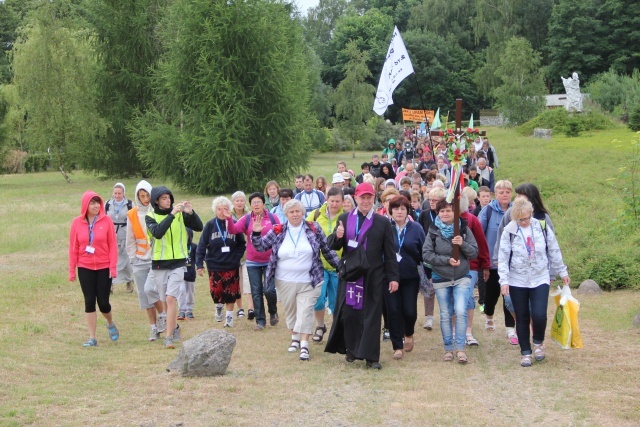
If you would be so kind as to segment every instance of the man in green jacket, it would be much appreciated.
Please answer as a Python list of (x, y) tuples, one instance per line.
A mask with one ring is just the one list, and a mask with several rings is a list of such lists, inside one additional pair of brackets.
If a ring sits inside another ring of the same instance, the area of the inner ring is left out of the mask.
[(180, 340), (180, 331), (177, 322), (177, 311), (176, 302), (180, 292), (180, 288), (184, 281), (184, 275), (189, 255), (187, 227), (195, 231), (203, 231), (203, 226), (202, 222), (191, 206), (190, 201), (182, 201), (174, 206), (174, 197), (168, 188), (162, 186), (151, 189), (151, 203), (154, 209), (146, 215), (145, 221), (152, 246), (152, 269), (156, 290), (166, 304), (167, 322), (167, 334), (164, 342), (165, 348), (174, 348), (174, 341)]
[[(322, 255), (322, 259), (324, 270), (324, 279), (321, 292), (314, 307), (316, 321), (317, 325), (312, 340), (317, 343), (322, 342), (324, 334), (328, 331), (324, 322), (325, 312), (325, 305), (328, 299), (329, 310), (334, 313), (337, 294), (338, 280), (336, 269), (331, 266)], [(317, 222), (327, 237), (333, 232), (337, 226), (338, 217), (343, 213), (342, 205), (343, 203), (343, 194), (341, 189), (337, 187), (332, 187), (328, 190), (327, 197), (327, 201), (319, 208), (309, 213), (306, 220)], [(335, 252), (340, 257), (343, 250), (340, 250)]]

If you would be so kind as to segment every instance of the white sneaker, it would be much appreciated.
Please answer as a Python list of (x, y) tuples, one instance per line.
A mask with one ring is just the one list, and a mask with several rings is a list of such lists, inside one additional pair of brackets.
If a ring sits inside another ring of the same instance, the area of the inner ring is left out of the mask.
[(148, 339), (150, 342), (155, 341), (159, 338), (159, 334), (156, 326), (155, 328), (151, 328), (151, 331)]
[(216, 309), (215, 320), (217, 322), (222, 322), (224, 318), (223, 307), (222, 305), (216, 305)]
[(431, 330), (433, 329), (433, 316), (427, 316), (423, 326), (424, 329)]
[(234, 320), (232, 316), (227, 316), (226, 319), (224, 326), (225, 327), (227, 327), (232, 328), (234, 325)]
[(164, 315), (158, 315), (156, 323), (157, 332), (160, 333), (166, 331), (166, 314)]

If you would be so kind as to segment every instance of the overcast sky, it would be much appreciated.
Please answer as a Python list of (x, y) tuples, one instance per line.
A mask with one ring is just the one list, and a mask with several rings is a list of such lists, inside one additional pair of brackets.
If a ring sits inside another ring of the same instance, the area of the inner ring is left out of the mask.
[(294, 0), (294, 1), (297, 5), (302, 15), (306, 15), (306, 13), (309, 8), (317, 6), (319, 2), (319, 0)]

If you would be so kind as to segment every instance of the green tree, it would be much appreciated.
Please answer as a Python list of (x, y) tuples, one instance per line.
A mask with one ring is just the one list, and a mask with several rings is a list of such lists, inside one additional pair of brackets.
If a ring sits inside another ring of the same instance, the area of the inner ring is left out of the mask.
[(475, 0), (424, 0), (413, 7), (408, 27), (411, 30), (420, 30), (429, 34), (433, 33), (443, 38), (455, 39), (457, 43), (463, 48), (469, 51), (476, 49), (476, 41), (474, 38), (473, 17), (475, 16)]
[(58, 168), (67, 181), (71, 182), (66, 171), (77, 162), (81, 165), (85, 158), (85, 148), (95, 142), (95, 137), (105, 132), (106, 124), (97, 112), (96, 89), (95, 83), (97, 68), (95, 54), (85, 30), (75, 28), (74, 13), (70, 3), (63, 1), (54, 3), (44, 3), (34, 12), (31, 24), (24, 28), (21, 40), (13, 46), (14, 83), (18, 90), (20, 102), (28, 113), (27, 131), (30, 150), (48, 151), (55, 159)]
[(345, 64), (351, 59), (346, 54), (346, 45), (353, 40), (359, 50), (367, 53), (367, 66), (370, 72), (367, 83), (376, 84), (382, 70), (393, 29), (393, 18), (378, 9), (374, 8), (368, 10), (361, 15), (352, 12), (342, 17), (337, 23), (331, 42), (329, 56), (324, 60), (326, 65), (323, 75), (323, 81), (335, 88), (344, 77)]
[(536, 116), (544, 107), (546, 90), (540, 70), (540, 56), (532, 47), (528, 40), (521, 37), (513, 37), (506, 44), (504, 53), (501, 58), (500, 64), (495, 73), (503, 83), (493, 91), (497, 107), (512, 126), (521, 124)]
[(375, 87), (365, 81), (372, 76), (367, 66), (368, 54), (358, 49), (357, 41), (349, 41), (343, 53), (348, 60), (344, 66), (345, 77), (331, 95), (330, 100), (334, 107), (336, 118), (336, 126), (340, 134), (351, 143), (355, 155), (355, 149), (358, 141), (368, 140), (366, 121), (374, 115), (372, 110), (375, 92)]
[(606, 59), (605, 63), (610, 65), (613, 69), (620, 73), (631, 74), (634, 69), (640, 69), (640, 2), (637, 0), (604, 0), (601, 5), (598, 12), (598, 17), (605, 27), (604, 35), (608, 45), (605, 54)]
[(151, 73), (160, 55), (160, 46), (156, 32), (162, 14), (167, 4), (167, 0), (85, 0), (87, 15), (95, 29), (97, 36), (96, 48), (101, 66), (98, 81), (100, 113), (110, 122), (110, 128), (99, 143), (89, 148), (92, 154), (84, 168), (111, 176), (124, 176), (141, 173), (142, 165), (137, 157), (127, 126), (131, 123), (134, 113), (138, 110), (142, 111), (152, 100)]
[(549, 25), (549, 29), (546, 48), (548, 49), (550, 62), (546, 74), (554, 91), (563, 91), (563, 85), (560, 77), (570, 75), (574, 72), (578, 72), (581, 82), (585, 84), (598, 73), (606, 71), (608, 66), (602, 58), (607, 49), (606, 40), (602, 37), (603, 33), (601, 22), (596, 18), (597, 9), (595, 0), (576, 1), (572, 0), (560, 0), (554, 7)]
[(12, 75), (9, 55), (13, 47), (13, 45), (18, 35), (18, 28), (22, 25), (27, 12), (33, 8), (34, 2), (30, 0), (3, 0), (0, 5), (0, 83), (7, 83), (11, 81)]
[(440, 107), (443, 114), (448, 110), (455, 111), (455, 98), (463, 98), (464, 117), (483, 107), (481, 98), (473, 82), (473, 72), (475, 65), (473, 56), (458, 45), (453, 36), (448, 40), (431, 32), (412, 30), (404, 33), (403, 38), (414, 67), (415, 75), (409, 76), (395, 91), (393, 96), (394, 104), (389, 108), (387, 116), (393, 121), (401, 121), (401, 107), (422, 109), (424, 101), (424, 109), (436, 109)]
[(309, 110), (308, 62), (301, 27), (297, 21), (291, 19), (289, 8), (276, 0), (230, 0), (226, 2), (212, 2), (208, 0), (175, 0), (170, 6), (159, 31), (164, 52), (154, 75), (154, 103), (135, 119), (131, 129), (141, 162), (155, 174), (169, 178), (184, 188), (203, 194), (233, 191), (239, 189), (263, 189), (265, 178), (285, 180), (307, 165), (311, 147), (309, 133), (315, 131), (315, 121)]

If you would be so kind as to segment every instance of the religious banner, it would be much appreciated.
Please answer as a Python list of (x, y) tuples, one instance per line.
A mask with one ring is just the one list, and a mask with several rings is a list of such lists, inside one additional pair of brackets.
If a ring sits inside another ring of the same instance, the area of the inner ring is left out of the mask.
[(414, 72), (412, 64), (405, 46), (397, 27), (394, 27), (394, 30), (381, 75), (374, 103), (373, 110), (379, 115), (383, 115), (389, 105), (393, 105), (392, 94), (395, 89), (406, 77)]
[(417, 110), (407, 109), (403, 108), (402, 111), (403, 121), (412, 121), (418, 123), (422, 123), (426, 116), (430, 124), (431, 122), (432, 124), (435, 114), (434, 110)]

